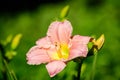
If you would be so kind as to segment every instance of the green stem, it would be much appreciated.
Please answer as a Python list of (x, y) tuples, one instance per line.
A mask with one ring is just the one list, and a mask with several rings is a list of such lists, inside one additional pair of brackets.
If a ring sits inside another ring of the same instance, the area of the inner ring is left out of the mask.
[(6, 68), (4, 62), (5, 55), (4, 57), (5, 51), (1, 43), (0, 45), (1, 56), (1, 60), (3, 65), (2, 73), (3, 77), (4, 80), (8, 80)]
[(77, 74), (76, 80), (80, 80), (81, 75), (81, 71), (83, 60), (80, 61), (82, 62), (78, 63)]
[(8, 72), (9, 77), (10, 75), (11, 80), (14, 80), (13, 76), (12, 76), (7, 63), (5, 59), (3, 60), (4, 62), (5, 67)]
[(15, 74), (13, 70), (12, 69), (11, 73), (14, 79), (15, 80), (17, 80), (16, 74)]
[(96, 65), (97, 57), (98, 53), (96, 53), (94, 57), (92, 69), (91, 78), (90, 80), (94, 80), (95, 72)]
[(10, 71), (12, 70), (9, 69), (8, 62), (9, 62), (7, 58), (6, 60), (5, 53), (5, 51), (3, 46), (2, 45), (1, 43), (0, 45), (0, 49), (2, 58), (0, 59), (2, 59), (3, 69), (2, 71), (3, 77), (4, 80), (8, 80), (7, 71), (9, 76), (10, 76), (11, 80), (17, 80), (17, 79), (14, 73)]
[(4, 80), (8, 80), (7, 73), (5, 67), (4, 67), (1, 72), (2, 72), (3, 78)]

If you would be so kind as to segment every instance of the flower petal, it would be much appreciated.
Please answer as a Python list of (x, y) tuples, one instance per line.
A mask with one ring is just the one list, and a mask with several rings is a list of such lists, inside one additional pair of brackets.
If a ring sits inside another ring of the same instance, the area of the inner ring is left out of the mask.
[(60, 43), (61, 42), (67, 42), (68, 43), (70, 39), (72, 31), (72, 26), (70, 22), (66, 20), (63, 22), (62, 21), (60, 25), (59, 23), (58, 31), (58, 35)]
[(87, 45), (79, 44), (74, 44), (74, 46), (72, 46), (70, 51), (69, 60), (79, 57), (86, 57), (87, 56), (88, 48), (87, 50)]
[(88, 44), (89, 40), (90, 42), (91, 37), (85, 36), (75, 35), (72, 39), (73, 42), (79, 42), (81, 44)]
[(64, 62), (60, 61), (54, 61), (49, 63), (46, 65), (46, 67), (48, 72), (51, 78), (52, 77), (54, 76), (63, 70), (65, 68), (66, 64)]
[(89, 42), (90, 38), (91, 37), (86, 37), (77, 35), (73, 37), (71, 41), (72, 47), (71, 45), (70, 52), (69, 60), (73, 59), (77, 57), (86, 57), (88, 52), (87, 43)]
[(50, 58), (47, 53), (46, 50), (41, 48), (41, 49), (37, 46), (35, 46), (31, 48), (28, 52), (26, 56), (27, 56), (27, 63), (29, 64), (33, 64), (34, 66), (34, 64), (38, 65), (38, 64), (50, 62)]
[(60, 22), (56, 21), (50, 24), (50, 26), (48, 30), (47, 34), (51, 39), (53, 43), (60, 42), (67, 42), (67, 44), (69, 40), (72, 32), (72, 27), (70, 22), (66, 20), (64, 22)]
[(56, 21), (52, 23), (51, 23), (48, 29), (47, 36), (49, 36), (52, 42), (54, 43), (59, 41), (58, 36), (58, 32), (57, 34), (58, 30), (58, 28), (57, 30), (59, 23), (60, 22)]
[(51, 60), (60, 60), (60, 58), (59, 54), (58, 54), (56, 49), (55, 46), (52, 45), (47, 51), (48, 55), (50, 56)]
[(51, 42), (49, 38), (47, 37), (43, 37), (45, 38), (42, 38), (37, 41), (36, 40), (36, 44), (40, 47), (38, 48), (49, 48), (51, 46)]

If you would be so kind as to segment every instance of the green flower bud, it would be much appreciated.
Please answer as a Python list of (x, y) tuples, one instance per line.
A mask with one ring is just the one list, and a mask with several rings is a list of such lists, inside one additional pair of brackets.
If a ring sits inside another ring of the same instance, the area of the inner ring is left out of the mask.
[(5, 57), (9, 60), (10, 60), (18, 53), (15, 51), (7, 51), (5, 55)]
[(16, 49), (16, 48), (18, 45), (22, 36), (22, 34), (17, 34), (13, 39), (11, 45), (11, 47), (13, 50)]
[(11, 42), (11, 41), (13, 37), (12, 35), (9, 35), (6, 40), (7, 43)]
[(98, 50), (100, 50), (104, 43), (105, 39), (104, 34), (102, 34), (94, 43), (94, 45), (96, 45)]
[(105, 39), (104, 34), (102, 34), (96, 41), (94, 38), (88, 43), (88, 47), (89, 51), (88, 56), (96, 54), (102, 47), (104, 43)]
[(69, 5), (66, 6), (61, 10), (60, 17), (63, 21), (65, 18), (68, 14), (69, 10)]

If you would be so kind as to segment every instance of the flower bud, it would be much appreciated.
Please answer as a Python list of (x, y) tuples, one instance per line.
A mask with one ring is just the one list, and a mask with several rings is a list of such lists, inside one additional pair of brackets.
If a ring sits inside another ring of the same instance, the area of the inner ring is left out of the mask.
[(90, 39), (92, 40), (88, 43), (88, 49), (89, 51), (88, 56), (90, 56), (96, 54), (102, 47), (104, 43), (105, 38), (103, 33), (97, 40), (94, 38)]
[(7, 43), (10, 43), (13, 37), (12, 35), (9, 35), (6, 40)]
[(100, 50), (104, 43), (105, 38), (103, 33), (94, 43), (94, 45), (96, 45), (98, 50)]
[(7, 51), (5, 55), (5, 57), (9, 60), (11, 60), (15, 55), (16, 57), (17, 52), (15, 51)]
[(17, 34), (13, 39), (11, 45), (11, 47), (13, 50), (17, 48), (15, 47), (17, 47), (22, 36), (22, 34)]
[(64, 19), (67, 15), (69, 11), (69, 5), (66, 6), (61, 10), (60, 17), (63, 21)]

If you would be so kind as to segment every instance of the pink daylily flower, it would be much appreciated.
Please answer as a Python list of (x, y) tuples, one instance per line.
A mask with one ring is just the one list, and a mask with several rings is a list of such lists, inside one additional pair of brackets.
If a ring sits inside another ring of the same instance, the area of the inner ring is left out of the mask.
[(90, 39), (90, 37), (86, 36), (74, 35), (76, 36), (71, 36), (72, 32), (72, 26), (70, 22), (66, 20), (65, 20), (62, 22), (56, 21), (50, 24), (47, 34), (47, 36), (42, 38), (37, 41), (35, 46), (34, 46), (28, 51), (27, 56), (27, 63), (33, 65), (38, 65), (42, 63), (47, 63), (46, 67), (48, 72), (50, 76), (51, 77), (55, 76), (57, 74), (62, 71), (65, 67), (66, 66), (66, 62), (67, 62), (78, 57), (86, 57), (88, 52), (88, 50), (87, 45)]

